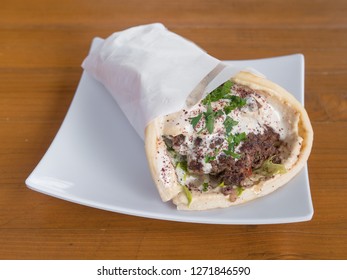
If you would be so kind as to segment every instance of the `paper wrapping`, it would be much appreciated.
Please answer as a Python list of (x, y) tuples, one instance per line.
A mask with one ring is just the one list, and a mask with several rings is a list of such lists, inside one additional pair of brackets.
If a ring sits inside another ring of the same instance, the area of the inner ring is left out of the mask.
[(144, 132), (148, 123), (156, 117), (176, 112), (192, 105), (211, 91), (241, 70), (224, 64), (219, 60), (211, 56), (195, 44), (188, 40), (170, 31), (163, 25), (159, 23), (137, 26), (113, 34), (107, 38), (88, 55), (82, 63), (82, 67), (97, 80), (102, 83), (115, 99), (131, 124), (143, 140)]

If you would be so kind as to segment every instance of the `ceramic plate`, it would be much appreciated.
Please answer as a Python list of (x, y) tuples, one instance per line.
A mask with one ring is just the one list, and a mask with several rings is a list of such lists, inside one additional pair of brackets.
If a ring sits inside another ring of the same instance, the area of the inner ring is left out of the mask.
[[(147, 164), (143, 142), (131, 126), (114, 100), (101, 84), (84, 72), (71, 105), (61, 127), (51, 145), (42, 159), (26, 181), (27, 186), (32, 189), (51, 196), (84, 205), (119, 213), (151, 218), (184, 222), (219, 224), (265, 224), (297, 222), (311, 220), (313, 213), (313, 208), (310, 193), (307, 166), (290, 182), (270, 195), (245, 204), (224, 209), (211, 210), (198, 212), (177, 211), (172, 202), (162, 203), (152, 179)], [(272, 80), (288, 90), (302, 103), (304, 102), (304, 57), (300, 54), (255, 60), (231, 61), (225, 61), (239, 66), (252, 67), (266, 75), (268, 79)], [(93, 44), (98, 43), (94, 39)]]

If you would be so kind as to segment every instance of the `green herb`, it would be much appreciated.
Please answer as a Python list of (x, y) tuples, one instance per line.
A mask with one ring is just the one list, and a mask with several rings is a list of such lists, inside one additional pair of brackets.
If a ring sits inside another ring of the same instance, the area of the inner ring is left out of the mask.
[(218, 87), (210, 93), (207, 96), (202, 102), (205, 106), (206, 105), (209, 103), (217, 101), (221, 99), (225, 99), (230, 92), (231, 92), (231, 88), (233, 85), (233, 83), (229, 80), (227, 81)]
[(208, 191), (208, 186), (210, 185), (206, 182), (205, 182), (201, 185), (203, 185), (203, 190), (204, 192)]
[(196, 126), (200, 120), (202, 116), (202, 113), (198, 114), (197, 116), (190, 118), (191, 122), (192, 125), (195, 130), (195, 128)]
[(230, 135), (229, 134), (231, 131), (233, 127), (234, 126), (238, 124), (239, 123), (231, 118), (232, 117), (226, 116), (226, 118), (223, 124), (224, 124), (225, 129), (226, 131), (226, 135)]
[(214, 112), (210, 102), (209, 102), (207, 106), (207, 111), (203, 113), (205, 120), (205, 127), (201, 129), (198, 133), (201, 133), (205, 128), (211, 134), (212, 134), (214, 130), (214, 126), (215, 118), (219, 117), (219, 116), (223, 115), (223, 112), (220, 110)]
[(189, 190), (187, 186), (183, 185), (182, 186), (183, 190), (188, 200), (188, 207), (189, 207), (192, 201), (192, 194), (190, 190)]
[(246, 140), (247, 138), (246, 133), (244, 132), (240, 133), (236, 133), (233, 138), (233, 142), (234, 140), (235, 147), (239, 145), (241, 142)]
[(205, 115), (206, 124), (206, 128), (210, 134), (212, 134), (214, 129), (214, 125), (215, 117), (213, 113), (214, 112), (210, 113), (206, 112)]
[(225, 83), (218, 87), (209, 94), (202, 102), (205, 106), (209, 103), (217, 101), (221, 99), (226, 99), (230, 100), (228, 105), (224, 107), (224, 112), (227, 116), (233, 109), (240, 108), (246, 105), (246, 99), (240, 97), (235, 95), (231, 95), (231, 89), (234, 83), (229, 80), (225, 82)]
[(218, 186), (218, 187), (222, 187), (222, 189), (225, 185), (224, 181), (222, 181)]
[[(209, 94), (208, 94), (206, 98), (202, 100), (202, 104), (207, 105), (206, 112), (201, 113), (194, 117), (190, 118), (194, 130), (203, 115), (205, 120), (205, 127), (202, 128), (197, 132), (200, 133), (206, 129), (211, 135), (214, 131), (215, 119), (224, 114), (228, 115), (231, 111), (237, 108), (240, 108), (246, 104), (246, 101), (247, 100), (235, 95), (231, 95), (231, 89), (234, 83), (229, 80), (223, 84), (218, 87)], [(229, 100), (229, 103), (221, 110), (214, 112), (211, 103), (221, 99)], [(224, 124), (227, 136), (231, 131), (233, 126), (235, 126), (238, 122), (234, 120), (227, 115)]]
[(240, 97), (236, 95), (230, 95), (232, 96), (228, 96), (227, 99), (229, 99), (230, 103), (230, 105), (235, 107), (236, 108), (240, 108), (246, 105), (247, 101), (245, 98)]
[(228, 150), (223, 150), (223, 151), (225, 154), (237, 159), (240, 159), (241, 157), (241, 155), (237, 153), (236, 153), (229, 148)]
[[(206, 122), (205, 127), (200, 130), (199, 133), (205, 129), (211, 134), (213, 133), (214, 127), (215, 118), (224, 114), (228, 115), (231, 111), (237, 108), (240, 108), (246, 104), (246, 101), (247, 100), (235, 95), (231, 95), (231, 89), (233, 85), (232, 81), (228, 80), (210, 93), (202, 100), (202, 104), (207, 106), (207, 110), (203, 114)], [(223, 110), (219, 110), (215, 113), (212, 108), (211, 103), (221, 99), (229, 100), (229, 104), (225, 106)], [(229, 134), (233, 126), (237, 124), (237, 122), (233, 121), (229, 116), (224, 123), (226, 128), (227, 134)], [(193, 127), (194, 129), (202, 117), (202, 115), (200, 114), (190, 119)]]
[(208, 162), (212, 161), (216, 159), (216, 156), (214, 156), (206, 155), (205, 158), (205, 163), (210, 163)]
[(243, 133), (230, 134), (227, 138), (228, 146), (229, 144), (229, 149), (232, 149), (234, 152), (235, 147), (237, 147), (241, 142), (242, 141), (246, 140), (247, 137), (245, 132), (241, 132)]
[(287, 171), (284, 165), (282, 164), (277, 164), (272, 162), (273, 157), (270, 157), (270, 158), (264, 161), (261, 167), (253, 171), (253, 173), (265, 176), (270, 176), (278, 174), (283, 174), (287, 172)]
[(242, 156), (239, 154), (235, 153), (235, 149), (241, 142), (246, 140), (247, 138), (246, 133), (244, 132), (240, 133), (236, 133), (235, 135), (231, 134), (227, 137), (228, 145), (228, 150), (223, 150), (223, 151), (225, 154), (233, 157), (238, 159)]
[(224, 113), (227, 115), (233, 110), (237, 108), (240, 108), (246, 105), (246, 99), (244, 99), (238, 96), (233, 95), (226, 98), (230, 100), (229, 104), (224, 107)]
[(210, 101), (207, 105), (207, 111), (203, 114), (206, 116), (208, 116), (212, 114), (213, 113), (213, 109)]

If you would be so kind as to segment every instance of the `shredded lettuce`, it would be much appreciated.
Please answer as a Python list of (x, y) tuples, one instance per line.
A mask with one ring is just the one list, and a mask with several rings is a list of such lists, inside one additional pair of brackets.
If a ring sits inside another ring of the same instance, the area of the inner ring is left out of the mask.
[(179, 161), (176, 166), (176, 167), (181, 169), (186, 172), (188, 172), (188, 168), (187, 163), (186, 161)]
[[(176, 173), (178, 177), (178, 179), (182, 182), (180, 183), (185, 183), (186, 179), (187, 179), (188, 171), (187, 162), (185, 161), (181, 161), (176, 164)], [(181, 174), (183, 175), (182, 177), (180, 176)], [(177, 170), (178, 169), (180, 170)]]
[(218, 187), (222, 187), (222, 189), (225, 185), (224, 181), (222, 181), (219, 185), (218, 183)]
[(187, 186), (183, 185), (182, 186), (183, 190), (188, 200), (188, 207), (189, 207), (192, 201), (192, 194), (188, 188)]
[(287, 171), (284, 165), (282, 164), (277, 164), (272, 162), (273, 157), (270, 158), (264, 161), (261, 167), (253, 171), (253, 173), (265, 176), (271, 176), (279, 174), (283, 174), (287, 172)]
[(240, 196), (243, 192), (245, 189), (243, 187), (239, 186), (236, 188), (237, 194), (237, 196)]

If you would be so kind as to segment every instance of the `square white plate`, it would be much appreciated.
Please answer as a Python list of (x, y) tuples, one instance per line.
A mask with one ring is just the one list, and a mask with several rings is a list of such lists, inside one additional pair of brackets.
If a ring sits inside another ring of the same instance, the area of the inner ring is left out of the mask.
[[(103, 86), (84, 72), (71, 105), (62, 125), (47, 152), (26, 181), (27, 186), (32, 189), (58, 198), (88, 206), (115, 212), (144, 217), (185, 222), (220, 224), (265, 224), (297, 222), (311, 220), (313, 212), (308, 176), (307, 166), (289, 183), (271, 194), (257, 200), (241, 205), (229, 208), (197, 212), (187, 211), (177, 211), (172, 203), (162, 203), (148, 169), (143, 142), (128, 122), (117, 104)], [(265, 74), (267, 78), (277, 83), (288, 90), (302, 103), (304, 102), (304, 57), (300, 53), (287, 56), (255, 60), (227, 61), (239, 66), (252, 67)], [(97, 44), (97, 38), (92, 44)]]

